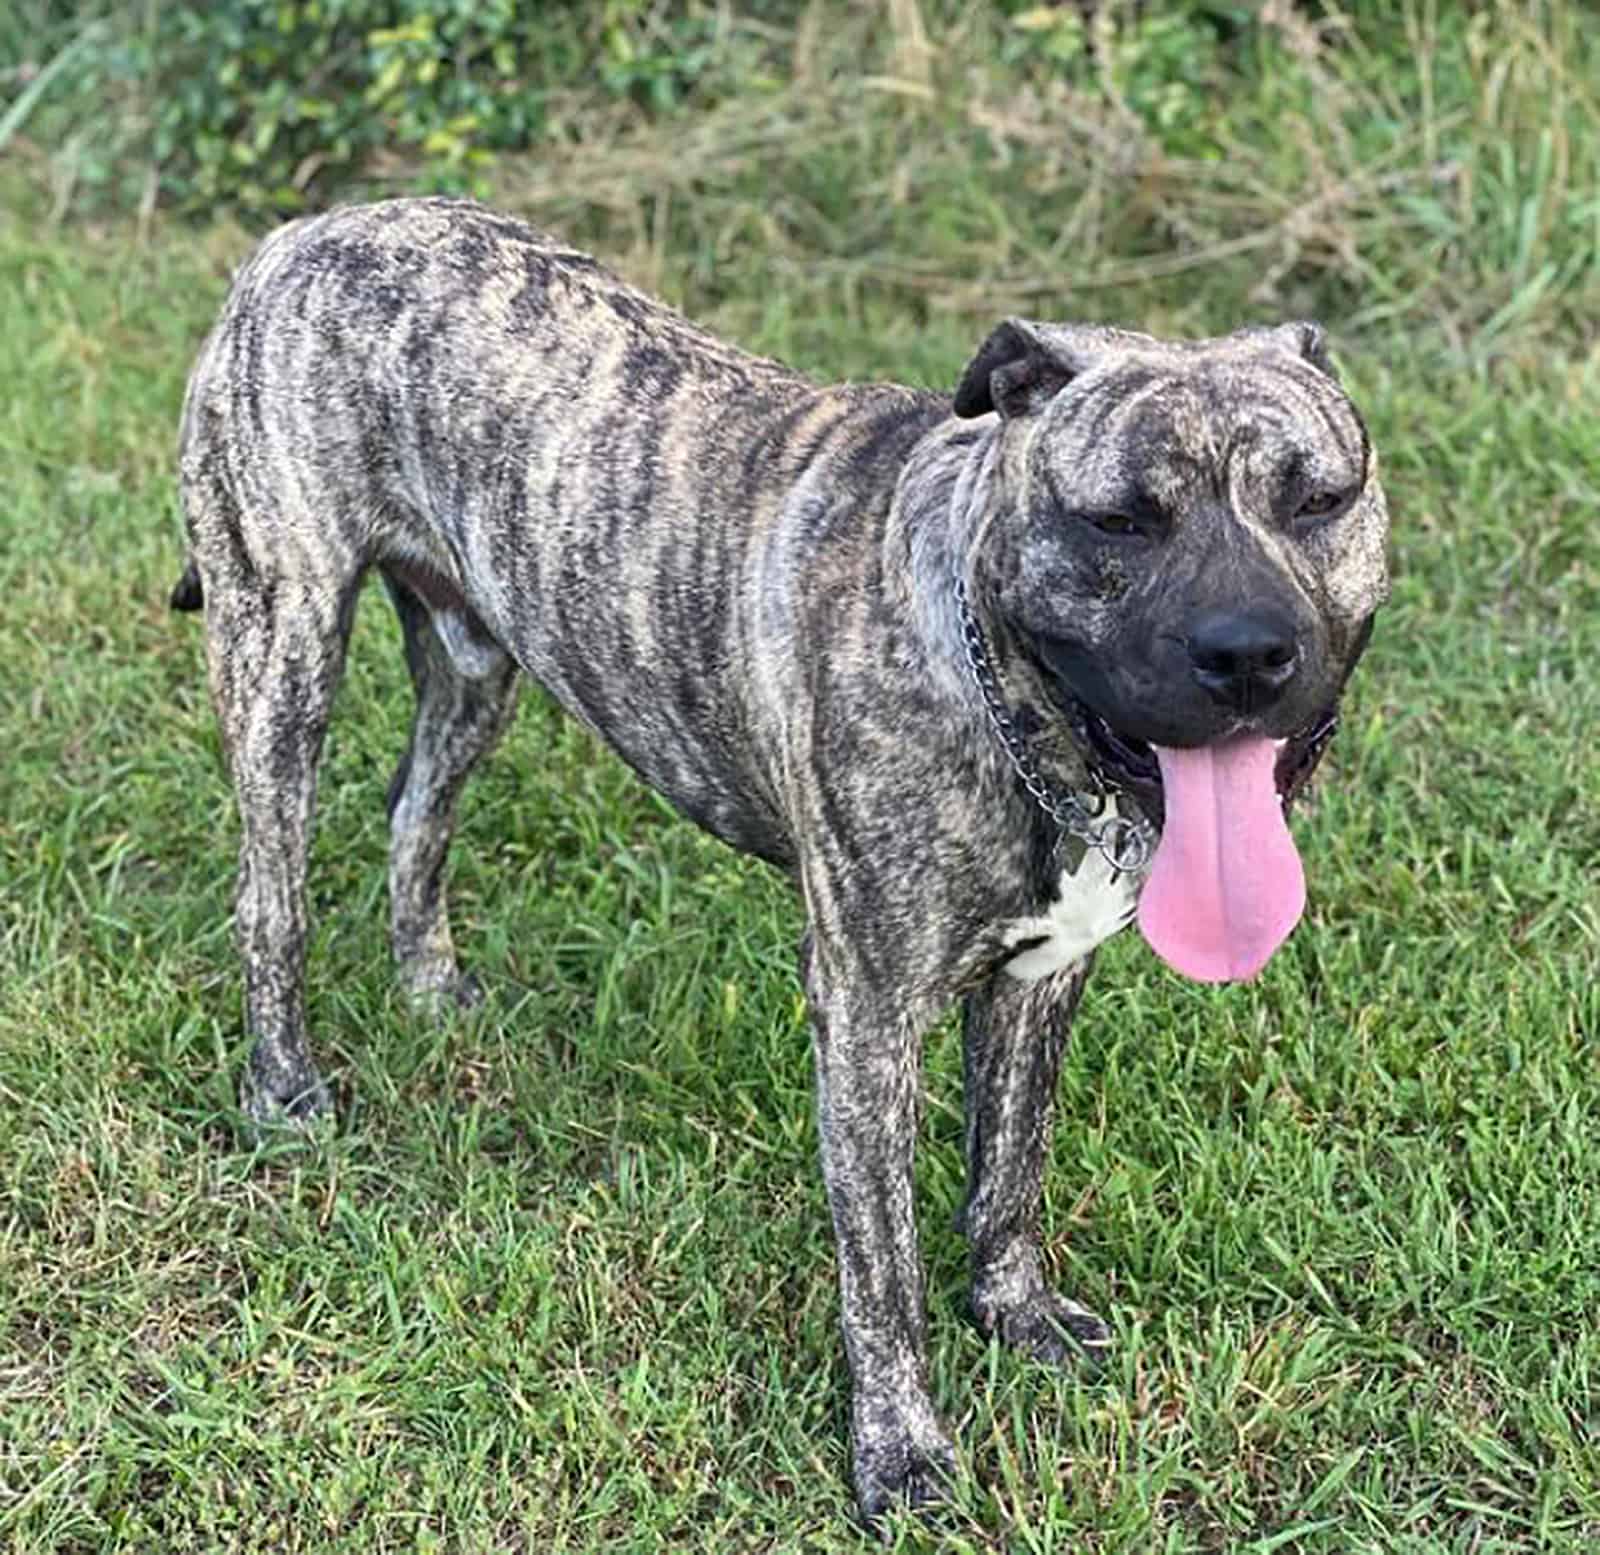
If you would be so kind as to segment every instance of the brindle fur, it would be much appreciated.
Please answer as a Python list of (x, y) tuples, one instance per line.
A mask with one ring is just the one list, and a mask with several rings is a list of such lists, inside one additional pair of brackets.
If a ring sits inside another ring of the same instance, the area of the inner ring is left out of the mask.
[[(1067, 628), (1143, 717), (1194, 733), (1199, 715), (1139, 645), (1203, 596), (1269, 591), (1290, 599), (1308, 634), (1296, 712), (1338, 692), (1385, 587), (1383, 503), (1358, 421), (1306, 325), (1188, 344), (1070, 326), (1001, 325), (950, 398), (889, 385), (824, 387), (719, 342), (576, 252), (472, 203), (421, 199), (340, 210), (283, 228), (246, 264), (196, 365), (184, 409), (181, 472), (192, 559), (173, 603), (205, 609), (209, 674), (243, 822), (236, 917), (252, 1049), (243, 1101), (260, 1121), (309, 1119), (330, 1104), (308, 1047), (303, 996), (306, 862), (317, 764), (362, 578), (376, 569), (398, 610), (418, 706), (390, 795), (392, 944), (403, 984), (427, 999), (467, 997), (447, 926), (442, 870), (458, 790), (509, 720), (520, 671), (537, 680), (690, 818), (795, 878), (809, 919), (800, 960), (813, 1023), (822, 1158), (836, 1235), (859, 1502), (866, 1513), (935, 1496), (956, 1460), (929, 1396), (912, 1184), (921, 1037), (945, 1006), (965, 996), (967, 1202), (974, 1314), (983, 1329), (1050, 1361), (1107, 1340), (1101, 1320), (1047, 1288), (1041, 1268), (1039, 1216), (1051, 1094), (1090, 956), (1030, 983), (1001, 974), (1007, 922), (1042, 912), (1059, 887), (1055, 836), (1006, 763), (964, 662), (952, 586), (965, 577), (1009, 702), (1055, 783), (1081, 786), (1085, 767), (1030, 634)], [(1316, 537), (1292, 538), (1272, 518), (1287, 463), (1360, 488), (1355, 505)], [(1166, 512), (1169, 533), (1130, 549), (1070, 515), (1125, 502), (1132, 482)]]

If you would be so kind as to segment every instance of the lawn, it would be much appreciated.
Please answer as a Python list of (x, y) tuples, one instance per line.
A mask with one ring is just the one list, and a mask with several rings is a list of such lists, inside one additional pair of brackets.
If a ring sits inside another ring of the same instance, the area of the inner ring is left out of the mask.
[[(1600, 40), (1578, 4), (1359, 7), (1352, 28), (1316, 31), (1306, 10), (1221, 40), (1213, 74), (1172, 110), (1139, 107), (1140, 71), (1182, 84), (1158, 34), (1101, 95), (1052, 75), (1050, 17), (900, 1), (888, 6), (741, 6), (766, 61), (742, 90), (656, 112), (574, 90), (559, 151), (502, 157), (486, 175), (497, 203), (571, 235), (735, 340), (822, 374), (952, 385), (978, 339), (1007, 311), (1204, 334), (1251, 320), (1320, 314), (1379, 450), (1395, 521), (1395, 589), (1298, 832), (1313, 898), (1307, 918), (1258, 983), (1218, 991), (1180, 982), (1130, 934), (1105, 950), (1069, 1045), (1048, 1186), (1047, 1248), (1058, 1282), (1114, 1321), (1116, 1357), (1101, 1381), (1048, 1372), (984, 1342), (964, 1320), (959, 1047), (948, 1025), (929, 1040), (919, 1199), (930, 1285), (933, 1384), (966, 1459), (956, 1506), (935, 1529), (897, 1518), (887, 1541), (910, 1551), (1445, 1551), (1600, 1550), (1600, 632)], [(339, 1121), (319, 1137), (251, 1145), (233, 1109), (244, 1040), (229, 922), (236, 834), (193, 621), (165, 609), (183, 555), (173, 479), (175, 418), (188, 365), (252, 236), (245, 222), (83, 202), (54, 146), (17, 135), (0, 170), (0, 1516), (8, 1551), (829, 1551), (872, 1547), (850, 1517), (846, 1381), (794, 951), (801, 919), (785, 882), (681, 822), (531, 687), (510, 737), (469, 787), (451, 873), (457, 943), (491, 994), (482, 1012), (438, 1026), (411, 1014), (391, 988), (385, 934), (383, 793), (410, 714), (397, 632), (377, 591), (365, 597), (321, 785), (309, 1002)]]

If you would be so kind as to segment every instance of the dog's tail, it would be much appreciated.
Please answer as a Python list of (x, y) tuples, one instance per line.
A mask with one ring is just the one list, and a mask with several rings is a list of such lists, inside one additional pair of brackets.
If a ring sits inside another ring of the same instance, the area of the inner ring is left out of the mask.
[(189, 557), (181, 576), (173, 588), (169, 597), (169, 606), (173, 611), (192, 612), (200, 610), (203, 606), (203, 589), (198, 569), (193, 559)]

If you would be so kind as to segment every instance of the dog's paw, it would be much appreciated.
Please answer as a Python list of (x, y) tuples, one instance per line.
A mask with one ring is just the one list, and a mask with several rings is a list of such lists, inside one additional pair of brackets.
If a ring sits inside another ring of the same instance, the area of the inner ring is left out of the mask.
[(240, 1106), (247, 1123), (247, 1130), (258, 1143), (264, 1136), (285, 1131), (307, 1134), (333, 1115), (334, 1107), (331, 1092), (315, 1070), (296, 1065), (264, 1063), (254, 1053), (241, 1080)]
[(412, 968), (401, 972), (401, 985), (407, 1001), (413, 1011), (427, 1019), (442, 1020), (454, 1015), (472, 1012), (483, 1004), (486, 996), (485, 989), (476, 975), (458, 971), (453, 962), (446, 965)]
[(1096, 1373), (1103, 1369), (1112, 1341), (1111, 1329), (1096, 1313), (1042, 1285), (1005, 1302), (974, 1300), (973, 1311), (980, 1330), (1034, 1360), (1047, 1365), (1084, 1368)]
[(906, 1405), (887, 1403), (875, 1407), (858, 1400), (854, 1410), (853, 1445), (853, 1477), (862, 1519), (872, 1525), (892, 1510), (927, 1510), (948, 1501), (958, 1465), (955, 1449), (926, 1400), (909, 1401)]

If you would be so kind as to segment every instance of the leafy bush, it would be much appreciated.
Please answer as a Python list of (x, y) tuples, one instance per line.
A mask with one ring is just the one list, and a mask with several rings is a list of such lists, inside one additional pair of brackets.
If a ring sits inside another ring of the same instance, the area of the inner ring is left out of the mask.
[[(1061, 115), (1068, 133), (1090, 128), (1100, 171), (1154, 155), (1218, 167), (1231, 159), (1241, 118), (1285, 110), (1294, 124), (1308, 93), (1336, 120), (1333, 148), (1359, 142), (1363, 161), (1388, 154), (1414, 122), (1431, 123), (1433, 97), (1459, 72), (1475, 81), (1490, 43), (1535, 47), (1517, 4), (1484, 11), (1350, 0), (1339, 11), (1313, 0), (1266, 9), (1242, 0), (999, 0), (975, 7), (965, 0), (288, 0), (15, 0), (0, 9), (0, 144), (22, 129), (56, 154), (63, 177), (56, 204), (155, 202), (193, 211), (222, 206), (269, 216), (326, 202), (355, 176), (375, 170), (389, 183), (481, 192), (494, 155), (615, 130), (619, 99), (651, 116), (726, 100), (742, 119), (784, 82), (814, 94), (842, 83), (853, 112), (886, 90), (897, 95), (908, 134), (924, 137), (928, 115), (912, 105), (937, 99), (956, 114), (977, 73), (995, 69), (1020, 95), (1022, 114)], [(864, 43), (824, 81), (800, 61), (835, 33)], [(1429, 91), (1411, 95), (1384, 63), (1426, 45)], [(1264, 131), (1262, 138), (1321, 177), (1322, 135), (1298, 145)], [(893, 80), (910, 58), (917, 81)], [(1438, 156), (1440, 179), (1457, 165)]]
[(1211, 4), (1074, 6), (1032, 4), (1009, 8), (1012, 33), (1006, 52), (1010, 61), (1041, 75), (1053, 75), (1085, 91), (1108, 96), (1139, 120), (1165, 150), (1177, 154), (1202, 154), (1212, 146), (1205, 129), (1226, 78), (1225, 44), (1253, 27), (1256, 19), (1247, 7)]
[(696, 4), (652, 5), (649, 0), (544, 0), (536, 6), (514, 0), (220, 0), (213, 5), (173, 4), (78, 22), (93, 29), (48, 121), (46, 137), (73, 145), (89, 182), (112, 183), (134, 162), (153, 170), (157, 193), (182, 208), (231, 205), (248, 210), (287, 211), (312, 203), (381, 147), (405, 154), (434, 187), (469, 188), (493, 152), (526, 147), (542, 136), (550, 92), (575, 82), (595, 82), (614, 94), (634, 96), (658, 110), (674, 106), (700, 85), (719, 60), (714, 14)]
[[(25, 91), (51, 58), (71, 53), (36, 109), (30, 100), (31, 132), (66, 155), (74, 183), (119, 199), (156, 197), (185, 210), (224, 206), (266, 213), (291, 211), (323, 201), (381, 151), (397, 154), (426, 187), (475, 190), (495, 153), (531, 147), (551, 133), (551, 103), (561, 94), (628, 98), (652, 114), (771, 83), (764, 57), (818, 18), (806, 0), (746, 0), (731, 8), (714, 0), (300, 0), (238, 0), (132, 5), (125, 0), (20, 0), (17, 25), (0, 24), (0, 93), (8, 77)], [(1251, 6), (1202, 0), (1158, 6), (1125, 0), (1053, 5), (1001, 0), (991, 14), (1000, 22), (1005, 65), (1118, 104), (1171, 153), (1215, 155), (1209, 128), (1236, 38), (1258, 32)], [(972, 16), (957, 0), (920, 0), (920, 10), (937, 32)], [(886, 36), (906, 8), (887, 5), (875, 25)]]

